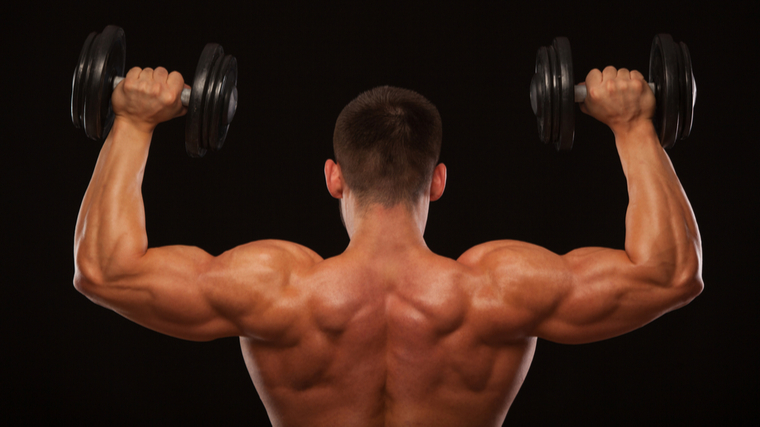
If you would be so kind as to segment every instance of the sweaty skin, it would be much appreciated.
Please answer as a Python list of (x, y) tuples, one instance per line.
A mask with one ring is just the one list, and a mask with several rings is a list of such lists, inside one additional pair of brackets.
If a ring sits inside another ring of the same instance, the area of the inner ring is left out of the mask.
[(685, 305), (701, 292), (701, 241), (692, 209), (650, 122), (655, 105), (652, 93), (639, 72), (610, 68), (592, 71), (587, 78), (588, 96), (581, 109), (607, 124), (613, 131), (627, 181), (630, 202), (627, 213), (625, 250), (582, 248), (561, 256), (534, 245), (515, 241), (495, 241), (476, 246), (454, 261), (431, 253), (423, 239), (429, 203), (441, 197), (446, 183), (446, 167), (438, 164), (428, 190), (414, 206), (360, 206), (344, 180), (339, 165), (329, 159), (324, 166), (329, 194), (339, 199), (350, 242), (343, 254), (326, 260), (305, 247), (285, 241), (256, 241), (214, 257), (199, 248), (183, 246), (148, 248), (141, 185), (153, 130), (157, 124), (185, 113), (178, 97), (184, 83), (180, 75), (162, 69), (131, 69), (112, 97), (116, 120), (100, 154), (78, 218), (75, 237), (75, 287), (91, 300), (153, 330), (179, 338), (201, 341), (238, 335), (248, 370), (274, 426), (500, 426), (525, 377), (533, 356), (537, 337), (561, 343), (583, 343), (607, 339), (641, 327), (665, 313)]

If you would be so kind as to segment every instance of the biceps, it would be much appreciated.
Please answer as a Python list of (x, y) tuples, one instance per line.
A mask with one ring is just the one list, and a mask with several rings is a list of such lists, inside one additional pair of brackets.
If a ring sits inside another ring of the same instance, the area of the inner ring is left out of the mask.
[(219, 294), (214, 290), (207, 273), (213, 260), (212, 256), (197, 248), (178, 246), (149, 249), (143, 257), (126, 266), (106, 283), (96, 289), (91, 298), (100, 304), (135, 322), (158, 332), (184, 339), (203, 341), (221, 337), (237, 335), (238, 331), (217, 300)]

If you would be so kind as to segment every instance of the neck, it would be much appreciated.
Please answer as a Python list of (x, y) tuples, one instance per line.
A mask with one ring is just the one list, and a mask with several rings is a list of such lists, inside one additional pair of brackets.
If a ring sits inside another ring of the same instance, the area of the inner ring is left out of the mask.
[(403, 204), (399, 204), (389, 208), (378, 205), (371, 205), (358, 211), (354, 209), (346, 209), (346, 226), (351, 240), (348, 249), (359, 249), (379, 253), (399, 253), (410, 249), (427, 248), (423, 235), (427, 218), (427, 205), (418, 204), (413, 209)]

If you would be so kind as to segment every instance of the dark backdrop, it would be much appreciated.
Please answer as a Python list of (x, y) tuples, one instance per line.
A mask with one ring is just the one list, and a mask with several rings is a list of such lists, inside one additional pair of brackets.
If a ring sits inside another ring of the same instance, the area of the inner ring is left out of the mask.
[(417, 90), (438, 106), (445, 126), (442, 160), (448, 165), (449, 181), (445, 197), (432, 205), (426, 237), (432, 250), (454, 258), (476, 243), (503, 238), (526, 240), (560, 253), (588, 245), (623, 248), (627, 193), (610, 130), (577, 110), (575, 149), (562, 156), (539, 142), (527, 94), (537, 48), (564, 34), (571, 40), (577, 82), (592, 68), (613, 65), (647, 71), (652, 36), (665, 31), (689, 45), (699, 90), (691, 139), (677, 143), (669, 153), (695, 211), (703, 237), (705, 291), (694, 303), (628, 335), (592, 345), (569, 346), (540, 341), (533, 366), (506, 420), (509, 425), (616, 425), (757, 423), (758, 382), (756, 245), (757, 157), (757, 29), (749, 6), (696, 6), (699, 2), (581, 5), (575, 2), (485, 2), (481, 5), (388, 3), (273, 5), (209, 2), (202, 7), (181, 3), (133, 4), (86, 1), (69, 6), (18, 4), (3, 15), (3, 123), (5, 151), (3, 173), (2, 395), (2, 418), (20, 422), (74, 420), (89, 424), (268, 424), (262, 404), (246, 372), (236, 338), (197, 344), (159, 335), (89, 302), (71, 286), (73, 232), (78, 209), (100, 147), (72, 126), (69, 114), (71, 73), (86, 35), (115, 23), (127, 32), (127, 66), (162, 66), (182, 72), (190, 82), (203, 44), (214, 40), (238, 58), (240, 105), (223, 150), (196, 161), (184, 155), (184, 118), (163, 124), (156, 131), (143, 186), (150, 245), (195, 244), (214, 254), (255, 239), (280, 238), (304, 244), (326, 257), (339, 254), (349, 241), (339, 219), (336, 202), (325, 191), (322, 167), (331, 154), (332, 125), (342, 107), (362, 91), (385, 83)]

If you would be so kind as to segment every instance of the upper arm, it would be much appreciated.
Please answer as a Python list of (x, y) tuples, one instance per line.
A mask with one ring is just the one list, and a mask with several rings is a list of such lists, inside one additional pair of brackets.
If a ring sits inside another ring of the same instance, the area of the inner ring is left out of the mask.
[(488, 270), (493, 285), (498, 288), (507, 313), (519, 316), (526, 334), (561, 343), (580, 343), (597, 341), (617, 336), (641, 327), (667, 312), (686, 304), (695, 296), (694, 287), (687, 284), (663, 282), (661, 270), (668, 267), (659, 265), (634, 265), (624, 251), (601, 248), (582, 248), (561, 256), (536, 246), (518, 242), (495, 242), (482, 249), (479, 265)]
[[(133, 321), (158, 332), (184, 339), (203, 341), (228, 336), (251, 335), (271, 329), (272, 308), (283, 296), (293, 274), (315, 262), (315, 255), (295, 244), (276, 241), (261, 241), (242, 246), (215, 257), (196, 247), (178, 246), (151, 248), (140, 258), (123, 261), (101, 280), (93, 281), (80, 278), (77, 287), (91, 299)], [(78, 277), (84, 273), (77, 271)]]

